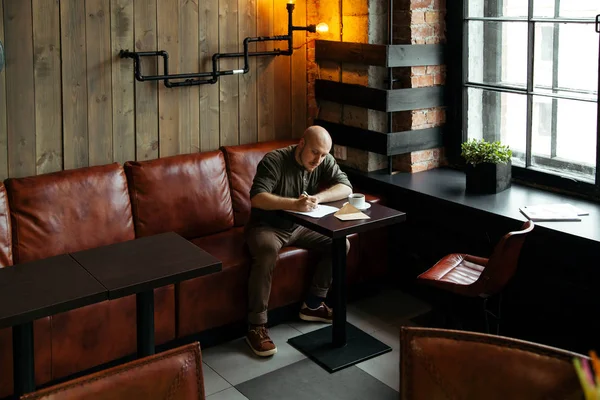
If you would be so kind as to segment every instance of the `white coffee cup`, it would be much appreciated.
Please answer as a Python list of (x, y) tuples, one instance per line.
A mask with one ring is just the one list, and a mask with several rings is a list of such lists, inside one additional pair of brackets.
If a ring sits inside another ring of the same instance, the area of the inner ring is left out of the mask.
[(361, 209), (365, 207), (365, 195), (360, 193), (354, 193), (348, 196), (348, 200), (349, 204), (359, 209)]

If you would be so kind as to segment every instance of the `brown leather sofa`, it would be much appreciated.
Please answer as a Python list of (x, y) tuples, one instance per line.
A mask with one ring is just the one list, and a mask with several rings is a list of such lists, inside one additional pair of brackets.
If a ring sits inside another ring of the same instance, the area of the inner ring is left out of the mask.
[[(123, 166), (116, 163), (4, 181), (7, 189), (0, 187), (0, 263), (2, 267), (169, 231), (176, 232), (220, 259), (224, 265), (221, 272), (155, 290), (155, 343), (160, 344), (245, 319), (249, 260), (242, 233), (250, 211), (249, 189), (258, 163), (266, 152), (295, 142), (281, 141), (247, 145), (224, 147), (217, 151), (182, 155), (141, 162), (128, 162)], [(42, 384), (136, 353), (135, 297), (129, 297), (103, 302), (34, 321), (36, 385)], [(303, 248), (283, 248), (274, 275), (270, 309), (301, 301), (309, 285), (312, 255)], [(348, 258), (348, 281), (352, 283), (373, 279), (382, 274), (387, 264), (387, 252), (380, 249), (387, 244), (380, 234), (370, 232), (368, 237), (350, 236), (351, 248)], [(0, 398), (12, 394), (12, 362), (11, 329), (0, 330)], [(380, 201), (372, 196), (366, 196), (369, 201)]]
[(191, 344), (140, 359), (86, 376), (59, 384), (21, 397), (22, 400), (44, 399), (49, 400), (105, 399), (115, 400), (130, 400), (134, 399), (157, 400), (169, 399), (176, 400), (205, 399), (204, 381), (203, 381), (201, 353), (199, 343), (195, 342)]

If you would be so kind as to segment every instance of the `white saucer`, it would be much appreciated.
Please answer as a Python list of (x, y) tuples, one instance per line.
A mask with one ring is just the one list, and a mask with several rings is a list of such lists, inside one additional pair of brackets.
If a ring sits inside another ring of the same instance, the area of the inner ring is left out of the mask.
[[(371, 207), (371, 203), (367, 202), (366, 201), (364, 207), (361, 208), (357, 207), (355, 207), (361, 211), (369, 209)], [(342, 205), (344, 206), (349, 203), (347, 202)]]

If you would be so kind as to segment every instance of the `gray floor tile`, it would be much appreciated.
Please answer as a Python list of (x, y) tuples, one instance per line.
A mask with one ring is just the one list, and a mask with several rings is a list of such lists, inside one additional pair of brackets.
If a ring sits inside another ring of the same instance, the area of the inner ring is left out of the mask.
[(278, 352), (273, 357), (263, 358), (254, 355), (246, 343), (244, 337), (215, 347), (210, 348), (203, 352), (203, 361), (228, 382), (234, 386), (240, 383), (257, 377), (296, 362), (306, 357), (287, 343), (287, 339), (296, 336), (300, 333), (295, 329), (288, 325), (280, 325), (270, 329), (270, 335), (272, 339), (278, 347)]
[(354, 304), (350, 304), (347, 308), (347, 321), (363, 331), (367, 333), (371, 333), (385, 328), (390, 325), (380, 319), (358, 308)]
[(251, 400), (356, 400), (375, 399), (382, 400), (389, 399), (397, 400), (398, 396), (397, 392), (358, 368), (353, 366), (331, 374), (327, 372), (310, 360), (304, 360), (236, 386), (239, 391)]
[(399, 391), (399, 369), (400, 355), (399, 350), (393, 349), (392, 351), (355, 365), (360, 369), (387, 385), (396, 391)]
[(232, 386), (231, 384), (230, 384), (205, 363), (203, 363), (203, 372), (205, 391), (206, 396), (219, 392)]
[(396, 350), (400, 350), (400, 338), (399, 340), (400, 332), (400, 328), (395, 326), (387, 326), (380, 330), (370, 333), (370, 335), (391, 347)]
[(207, 396), (207, 400), (250, 400), (234, 388), (232, 387), (224, 390), (214, 394)]
[(289, 323), (289, 325), (296, 329), (302, 334), (311, 332), (315, 330), (323, 328), (332, 325), (330, 324), (318, 322), (309, 322), (301, 320), (297, 320), (299, 321), (294, 321)]
[(366, 313), (372, 317), (376, 317), (389, 324), (398, 325), (399, 321), (409, 319), (418, 315), (424, 314), (431, 310), (430, 305), (408, 294), (404, 293), (399, 290), (384, 290), (375, 296), (355, 301), (352, 305), (361, 311)]

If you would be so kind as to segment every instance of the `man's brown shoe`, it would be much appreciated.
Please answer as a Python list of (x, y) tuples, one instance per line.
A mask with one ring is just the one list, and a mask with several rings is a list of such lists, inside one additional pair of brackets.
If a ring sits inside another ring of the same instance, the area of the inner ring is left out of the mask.
[(248, 330), (246, 338), (246, 341), (252, 350), (255, 354), (261, 357), (265, 357), (273, 355), (277, 352), (277, 348), (273, 341), (270, 338), (267, 330), (264, 325), (259, 325), (255, 326), (251, 326)]
[(319, 322), (332, 323), (333, 317), (333, 310), (327, 306), (323, 301), (318, 308), (314, 309), (309, 308), (304, 302), (302, 306), (299, 315), (302, 320)]

